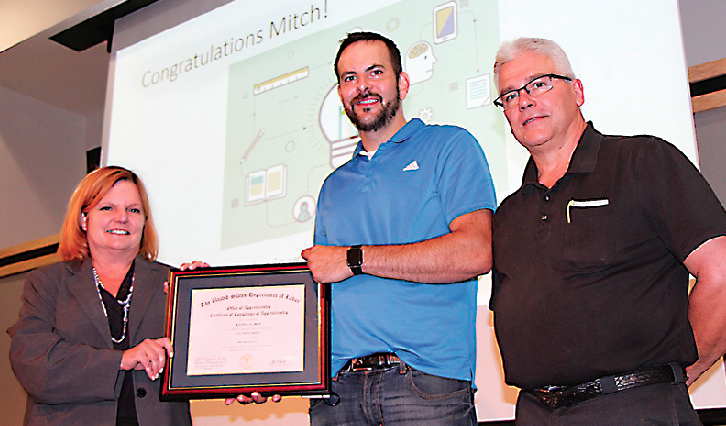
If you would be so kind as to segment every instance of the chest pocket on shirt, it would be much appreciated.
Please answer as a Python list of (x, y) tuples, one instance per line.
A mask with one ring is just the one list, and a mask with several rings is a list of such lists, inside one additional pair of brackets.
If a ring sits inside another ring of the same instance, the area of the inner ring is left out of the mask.
[(563, 257), (570, 267), (583, 270), (594, 271), (605, 269), (612, 264), (617, 246), (616, 242), (619, 230), (615, 219), (614, 208), (611, 202), (605, 199), (580, 201), (575, 200), (571, 201), (567, 208), (566, 215), (568, 222), (565, 226), (565, 245)]

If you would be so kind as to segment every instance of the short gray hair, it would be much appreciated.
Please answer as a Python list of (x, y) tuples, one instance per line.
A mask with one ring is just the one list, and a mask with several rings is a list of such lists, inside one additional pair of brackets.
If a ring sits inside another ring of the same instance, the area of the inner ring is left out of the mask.
[(547, 39), (531, 38), (522, 38), (503, 42), (496, 56), (494, 67), (494, 79), (498, 91), (499, 88), (499, 72), (500, 68), (503, 64), (513, 60), (522, 54), (528, 52), (535, 52), (547, 56), (554, 62), (555, 68), (554, 72), (573, 79), (576, 78), (568, 58), (564, 51), (556, 42)]

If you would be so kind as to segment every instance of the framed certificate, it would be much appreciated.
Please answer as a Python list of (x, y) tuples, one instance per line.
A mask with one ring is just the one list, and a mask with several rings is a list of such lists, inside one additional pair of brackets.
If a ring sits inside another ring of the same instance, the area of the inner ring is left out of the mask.
[(328, 286), (314, 282), (306, 263), (201, 268), (183, 271), (174, 268), (170, 271), (166, 318), (166, 336), (170, 338), (174, 349), (174, 357), (169, 359), (162, 374), (162, 399), (200, 399), (234, 397), (242, 393), (258, 392), (264, 395), (327, 395), (330, 390), (330, 327)]

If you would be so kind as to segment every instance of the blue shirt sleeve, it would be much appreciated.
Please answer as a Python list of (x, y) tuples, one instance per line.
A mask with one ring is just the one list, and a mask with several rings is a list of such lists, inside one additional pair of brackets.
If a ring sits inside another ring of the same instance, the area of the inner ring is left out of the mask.
[(437, 185), (445, 211), (446, 218), (449, 223), (458, 217), (479, 209), (488, 209), (495, 211), (497, 203), (494, 187), (486, 157), (481, 147), (475, 138), (467, 130), (459, 129), (447, 142), (441, 152), (437, 164), (439, 168), (439, 181)]
[(323, 200), (325, 196), (325, 182), (319, 193), (318, 201), (315, 214), (314, 236), (313, 245), (328, 245), (328, 240), (325, 231), (323, 220), (323, 215), (319, 214), (321, 205), (323, 205)]

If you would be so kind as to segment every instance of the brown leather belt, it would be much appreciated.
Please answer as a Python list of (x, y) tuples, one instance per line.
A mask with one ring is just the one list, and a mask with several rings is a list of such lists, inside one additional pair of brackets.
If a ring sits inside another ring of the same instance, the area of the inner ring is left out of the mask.
[(341, 371), (368, 371), (385, 369), (396, 366), (400, 366), (403, 362), (394, 353), (378, 353), (359, 358), (352, 359), (347, 362)]
[(604, 377), (593, 381), (573, 386), (548, 386), (530, 391), (539, 401), (551, 408), (557, 408), (569, 406), (602, 395), (616, 392), (650, 384), (670, 382), (683, 382), (687, 380), (686, 369), (677, 364), (670, 364), (644, 368), (633, 372)]

